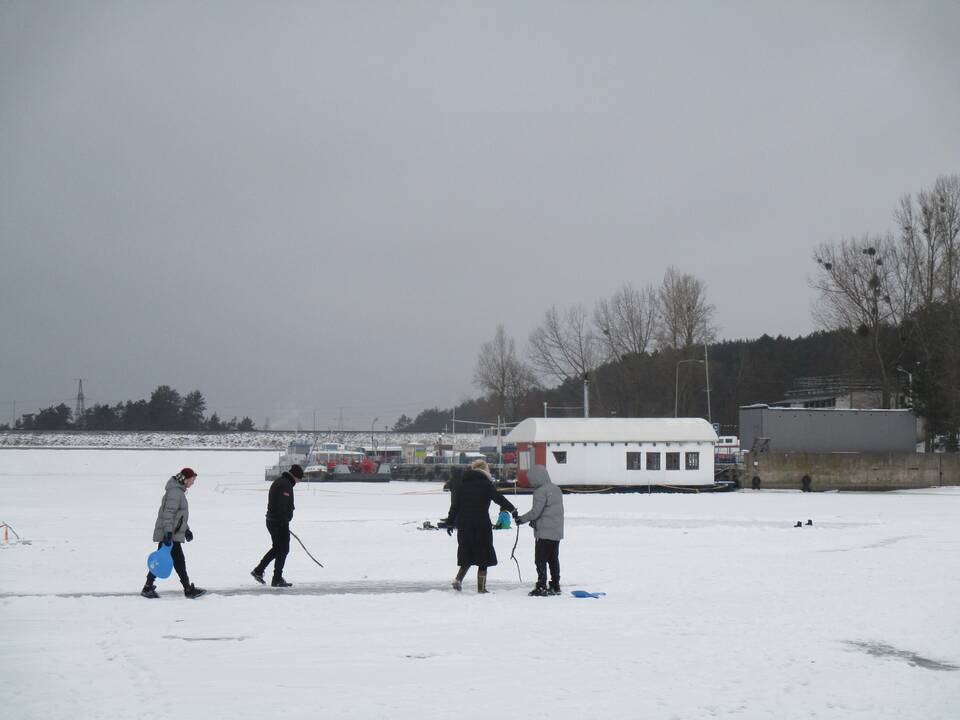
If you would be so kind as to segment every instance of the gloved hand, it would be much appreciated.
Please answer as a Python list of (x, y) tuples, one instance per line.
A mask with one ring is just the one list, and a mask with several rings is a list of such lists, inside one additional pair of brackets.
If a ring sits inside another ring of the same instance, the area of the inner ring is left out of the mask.
[(172, 542), (173, 533), (169, 531), (168, 530), (163, 537), (163, 543), (166, 545), (170, 545)]
[(193, 540), (194, 536), (191, 530), (188, 528), (185, 533), (185, 538), (186, 542), (190, 542)]
[(516, 515), (515, 516), (515, 520), (518, 526), (526, 523), (527, 521), (523, 519), (518, 514)]
[(519, 513), (517, 509), (514, 509), (511, 514), (515, 521), (516, 520), (519, 518)]
[(448, 536), (452, 535), (454, 530), (454, 526), (448, 525), (447, 524), (446, 529)]

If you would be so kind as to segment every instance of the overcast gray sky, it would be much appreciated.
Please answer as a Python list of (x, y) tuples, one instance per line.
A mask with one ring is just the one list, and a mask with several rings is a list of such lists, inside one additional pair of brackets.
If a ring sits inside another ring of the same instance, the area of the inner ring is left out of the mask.
[(822, 241), (890, 229), (897, 199), (960, 169), (960, 2), (631, 3), (611, 2), (5, 2), (0, 12), (0, 420), (50, 404), (72, 396), (82, 376), (89, 403), (144, 398), (159, 384), (204, 392), (211, 410), (279, 425), (318, 422), (363, 427), (477, 394), (471, 383), (478, 348), (502, 322), (521, 348), (549, 305), (592, 304), (625, 283), (658, 283), (669, 264), (706, 280), (725, 339), (811, 332), (811, 250)]

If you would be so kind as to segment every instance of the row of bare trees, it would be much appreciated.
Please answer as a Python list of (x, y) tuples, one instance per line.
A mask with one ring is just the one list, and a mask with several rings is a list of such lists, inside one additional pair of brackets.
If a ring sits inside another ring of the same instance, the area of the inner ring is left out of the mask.
[(905, 377), (917, 380), (909, 390), (918, 409), (932, 417), (934, 422), (954, 426), (960, 422), (960, 175), (940, 176), (930, 188), (902, 198), (894, 213), (896, 230), (880, 235), (865, 235), (819, 245), (814, 254), (818, 271), (811, 285), (820, 293), (813, 314), (825, 329), (852, 329), (870, 347), (878, 380), (884, 391), (884, 405), (889, 408), (893, 391)]
[(543, 383), (565, 384), (591, 376), (604, 363), (642, 356), (654, 350), (685, 351), (711, 341), (716, 337), (715, 307), (708, 302), (706, 284), (701, 280), (670, 266), (659, 287), (648, 285), (639, 289), (628, 283), (624, 285), (609, 298), (598, 300), (591, 313), (582, 303), (564, 308), (554, 306), (546, 310), (542, 321), (530, 334), (525, 354), (518, 353), (514, 340), (499, 325), (493, 339), (481, 346), (474, 375), (475, 385), (495, 400), (501, 415), (512, 418), (520, 398)]

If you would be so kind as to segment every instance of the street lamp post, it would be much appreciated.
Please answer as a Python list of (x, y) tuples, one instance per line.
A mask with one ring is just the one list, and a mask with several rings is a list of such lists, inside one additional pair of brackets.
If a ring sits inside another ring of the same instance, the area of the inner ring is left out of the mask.
[(912, 390), (912, 373), (904, 369), (900, 366), (896, 366), (896, 371), (904, 374), (908, 377), (907, 396), (909, 399), (910, 407), (913, 403)]
[(371, 443), (376, 451), (376, 444), (374, 436), (374, 424), (380, 419), (376, 416), (371, 423)]
[(679, 375), (679, 366), (684, 363), (699, 363), (703, 364), (705, 360), (695, 359), (686, 359), (677, 361), (675, 375), (675, 413), (674, 418), (678, 417), (678, 393), (679, 385), (678, 381)]

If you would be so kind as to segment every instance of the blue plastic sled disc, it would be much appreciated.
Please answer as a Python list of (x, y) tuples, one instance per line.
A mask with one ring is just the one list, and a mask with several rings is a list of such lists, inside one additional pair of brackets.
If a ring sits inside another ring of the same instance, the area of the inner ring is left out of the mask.
[(159, 578), (166, 578), (170, 576), (173, 568), (173, 562), (171, 554), (172, 549), (172, 545), (164, 545), (150, 554), (147, 561), (148, 569), (153, 575)]
[(601, 592), (591, 592), (583, 590), (574, 590), (570, 592), (572, 596), (578, 598), (591, 598), (598, 599), (607, 593)]

